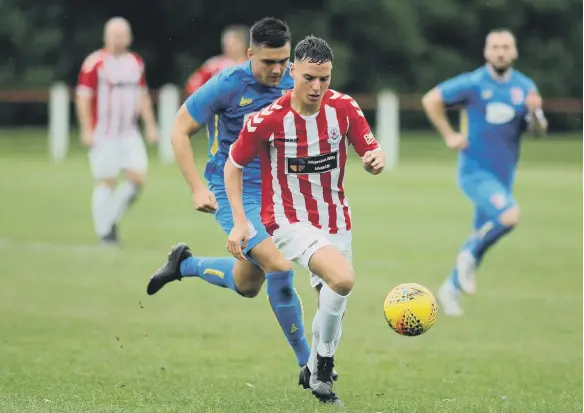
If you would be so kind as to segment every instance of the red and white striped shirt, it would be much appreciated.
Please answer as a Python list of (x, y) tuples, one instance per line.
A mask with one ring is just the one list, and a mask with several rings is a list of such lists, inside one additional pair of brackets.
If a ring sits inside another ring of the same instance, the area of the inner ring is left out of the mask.
[(333, 234), (351, 229), (351, 217), (349, 204), (343, 186), (348, 147), (351, 143), (359, 156), (379, 148), (368, 123), (358, 105), (351, 97), (329, 89), (322, 99), (320, 111), (312, 116), (301, 116), (291, 108), (291, 92), (280, 98), (271, 105), (248, 119), (237, 140), (230, 148), (230, 159), (234, 165), (241, 168), (248, 164), (259, 154), (262, 176), (262, 221), (270, 234), (284, 225), (305, 222)]
[(78, 77), (77, 94), (84, 94), (92, 97), (92, 115), (95, 140), (126, 137), (138, 133), (137, 121), (140, 111), (142, 95), (147, 89), (144, 64), (140, 56), (135, 53), (128, 52), (116, 57), (103, 50), (98, 50), (87, 57), (83, 63)]

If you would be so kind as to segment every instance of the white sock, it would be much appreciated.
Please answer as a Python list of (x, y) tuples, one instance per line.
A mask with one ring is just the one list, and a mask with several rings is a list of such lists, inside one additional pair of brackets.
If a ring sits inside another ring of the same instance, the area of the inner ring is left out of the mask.
[(319, 329), (320, 325), (319, 321), (319, 313), (318, 308), (313, 320), (312, 327), (312, 345), (308, 363), (308, 367), (312, 374), (316, 369), (316, 359), (317, 349), (319, 341)]
[(320, 318), (319, 341), (317, 349), (319, 355), (326, 357), (333, 356), (338, 345), (338, 339), (335, 343), (335, 340), (341, 327), (342, 318), (346, 308), (348, 296), (343, 296), (336, 293), (325, 284), (320, 293), (319, 320)]
[(99, 237), (104, 237), (110, 232), (113, 224), (112, 205), (112, 191), (111, 187), (99, 183), (94, 189), (92, 199), (92, 213), (95, 231)]
[(128, 180), (125, 180), (117, 186), (113, 196), (113, 211), (114, 223), (118, 223), (129, 206), (133, 198), (138, 193), (138, 187), (132, 182)]

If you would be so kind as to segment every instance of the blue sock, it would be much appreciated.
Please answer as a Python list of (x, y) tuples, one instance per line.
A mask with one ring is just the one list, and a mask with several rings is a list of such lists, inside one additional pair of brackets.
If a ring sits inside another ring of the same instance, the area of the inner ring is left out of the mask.
[[(485, 224), (479, 229), (478, 234), (470, 237), (462, 246), (461, 250), (469, 250), (475, 259), (477, 269), (481, 263), (487, 250), (492, 246), (500, 239), (514, 228), (513, 226), (507, 226), (496, 220), (485, 222)], [(450, 276), (450, 280), (456, 289), (460, 290), (460, 286), (456, 268), (454, 268)]]
[(478, 234), (473, 242), (467, 247), (475, 258), (477, 265), (481, 262), (486, 251), (491, 247), (499, 240), (513, 229), (513, 226), (508, 226), (501, 223), (497, 220), (492, 220), (484, 224), (480, 229)]
[(198, 277), (206, 281), (211, 284), (221, 287), (231, 289), (239, 294), (236, 288), (233, 275), (233, 271), (236, 260), (235, 258), (219, 257), (196, 257), (192, 256), (182, 261), (180, 265), (180, 272), (183, 277)]
[(310, 350), (305, 335), (303, 321), (302, 305), (300, 299), (295, 290), (293, 285), (294, 271), (291, 271), (266, 273), (267, 291), (268, 299), (275, 315), (288, 341), (296, 355), (299, 366), (307, 364), (310, 354)]

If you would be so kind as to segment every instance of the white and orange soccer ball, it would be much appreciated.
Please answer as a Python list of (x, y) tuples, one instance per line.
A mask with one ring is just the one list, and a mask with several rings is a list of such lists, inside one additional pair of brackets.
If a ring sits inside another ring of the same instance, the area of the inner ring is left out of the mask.
[(435, 324), (437, 313), (437, 304), (434, 296), (429, 289), (421, 285), (413, 283), (405, 283), (397, 286), (390, 291), (384, 302), (384, 312), (385, 318), (389, 326), (396, 332), (401, 335), (408, 336), (418, 336), (426, 332)]

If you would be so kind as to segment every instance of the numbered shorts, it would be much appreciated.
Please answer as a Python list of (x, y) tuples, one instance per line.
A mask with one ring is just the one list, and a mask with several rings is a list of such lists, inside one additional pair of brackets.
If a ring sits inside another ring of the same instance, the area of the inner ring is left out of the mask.
[[(326, 246), (332, 245), (337, 248), (349, 263), (352, 263), (352, 235), (351, 231), (334, 234), (330, 234), (309, 224), (301, 223), (298, 223), (278, 228), (274, 233), (272, 238), (278, 248), (284, 255), (287, 259), (303, 266), (309, 270), (308, 264), (311, 258), (317, 251)], [(310, 282), (313, 287), (323, 284), (323, 280), (315, 274), (310, 273)]]
[(487, 221), (495, 219), (502, 213), (513, 206), (518, 205), (511, 193), (511, 189), (489, 172), (479, 171), (474, 173), (460, 177), (459, 183), (462, 190), (475, 206), (473, 227), (476, 231), (483, 226)]
[[(260, 210), (261, 212), (261, 193), (259, 189), (246, 189), (244, 184), (243, 199), (244, 210), (248, 220), (248, 224), (250, 229), (250, 238), (247, 246), (243, 251), (248, 257), (250, 251), (261, 242), (270, 237), (261, 221)], [(224, 186), (215, 184), (210, 184), (209, 189), (214, 194), (218, 204), (218, 208), (215, 213), (215, 218), (225, 233), (229, 235), (234, 226), (232, 212)]]
[(139, 133), (120, 138), (97, 138), (94, 144), (89, 151), (89, 158), (91, 170), (95, 179), (104, 179), (115, 178), (119, 175), (121, 171), (131, 171), (141, 173), (146, 173), (148, 166), (148, 158), (146, 148), (143, 140)]

